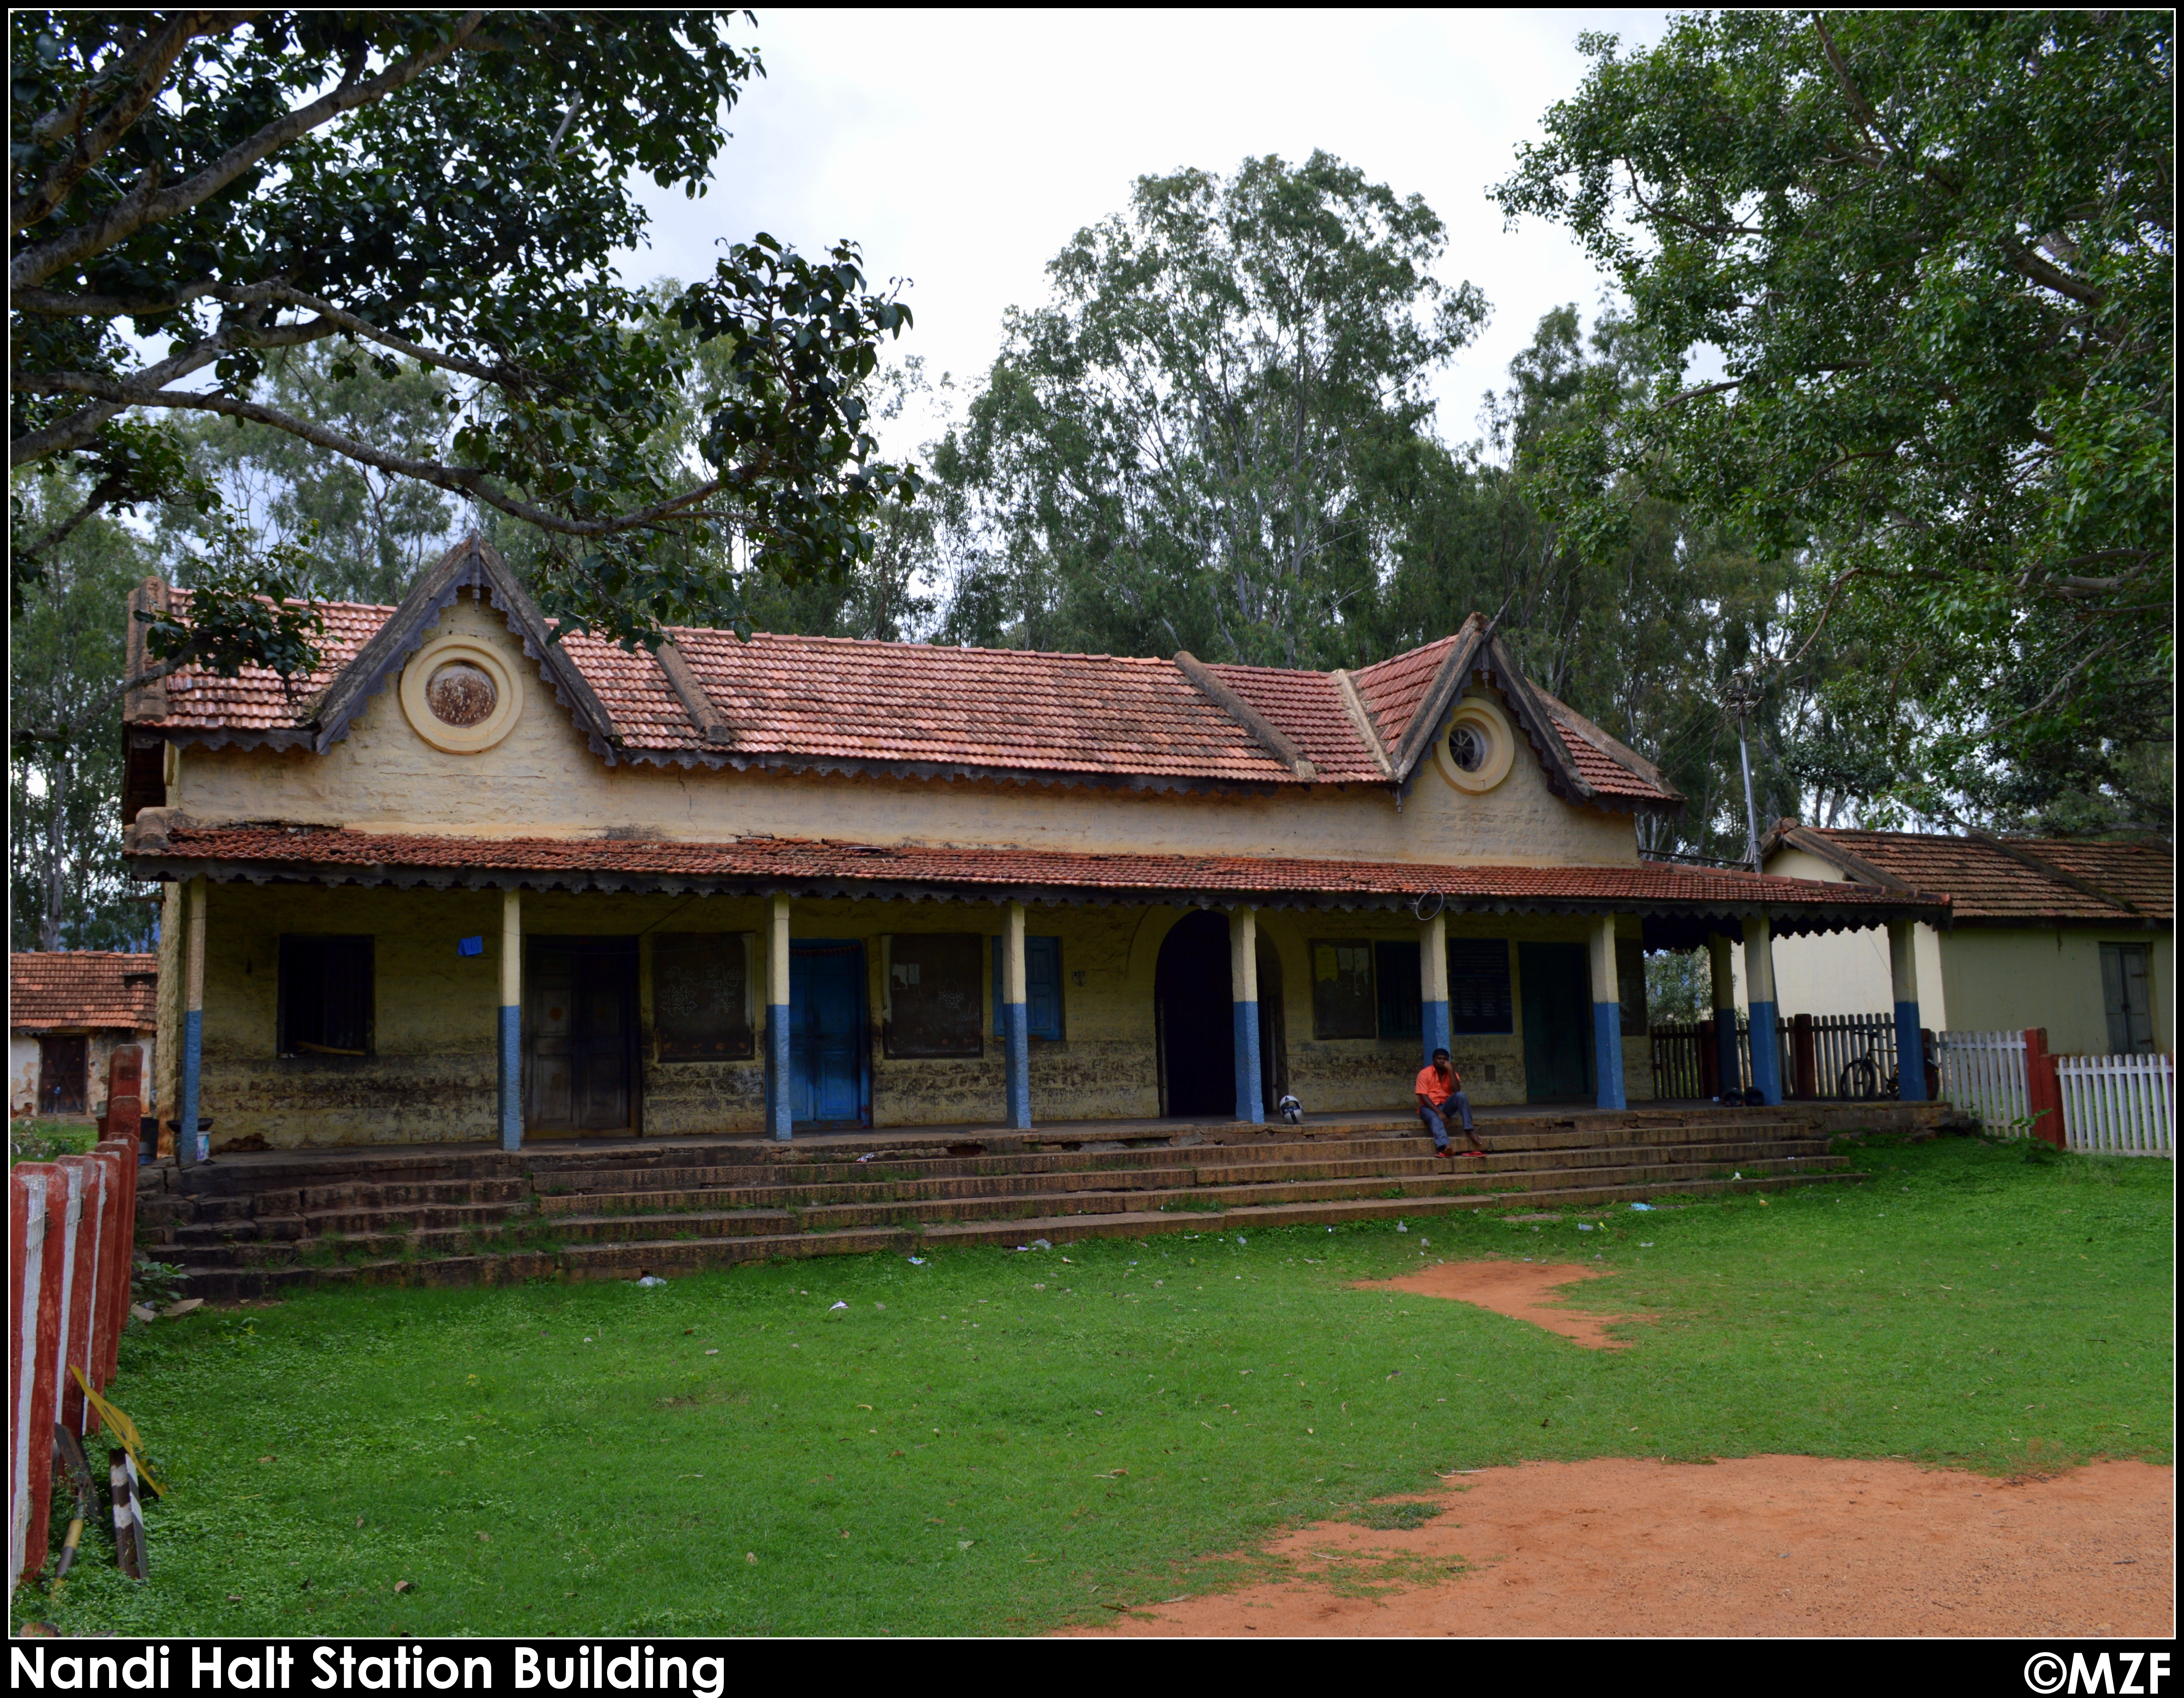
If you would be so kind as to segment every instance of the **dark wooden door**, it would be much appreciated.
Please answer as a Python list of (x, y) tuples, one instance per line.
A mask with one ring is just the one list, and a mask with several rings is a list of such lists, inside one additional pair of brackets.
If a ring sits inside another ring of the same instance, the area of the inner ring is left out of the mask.
[(536, 938), (527, 940), (524, 1022), (526, 1134), (565, 1135), (636, 1131), (637, 1067), (636, 944), (634, 938)]
[(1232, 1117), (1236, 1105), (1234, 1016), (1229, 959), (1228, 921), (1225, 913), (1198, 910), (1177, 922), (1163, 941), (1156, 963), (1155, 992), (1164, 1115), (1175, 1117)]
[(40, 1072), (37, 1099), (39, 1112), (45, 1115), (81, 1114), (86, 1111), (86, 1089), (87, 1038), (84, 1036), (45, 1036), (39, 1038)]
[(1582, 944), (1524, 944), (1518, 946), (1528, 1101), (1552, 1102), (1582, 1100), (1595, 1095), (1592, 1049), (1593, 1025), (1587, 950)]

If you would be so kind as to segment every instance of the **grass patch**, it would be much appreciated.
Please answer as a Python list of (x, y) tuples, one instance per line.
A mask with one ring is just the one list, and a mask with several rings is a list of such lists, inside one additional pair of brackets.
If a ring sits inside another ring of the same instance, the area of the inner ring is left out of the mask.
[(20, 1162), (47, 1162), (60, 1155), (86, 1154), (94, 1148), (99, 1136), (96, 1126), (39, 1118), (28, 1118), (10, 1123), (8, 1143), (10, 1168)]
[[(304, 1292), (269, 1308), (212, 1310), (130, 1332), (112, 1395), (144, 1430), (169, 1497), (148, 1510), (153, 1581), (140, 1587), (115, 1576), (102, 1530), (64, 1586), (18, 1593), (14, 1611), (75, 1633), (272, 1634), (1031, 1632), (1268, 1574), (1266, 1536), (1311, 1521), (1406, 1517), (1431, 1507), (1373, 1502), (1435, 1489), (1435, 1473), (1543, 1457), (1891, 1455), (2008, 1474), (2107, 1455), (2168, 1461), (2172, 1441), (2171, 1184), (2168, 1162), (2025, 1158), (2021, 1148), (1953, 1139), (1855, 1150), (1869, 1179), (1642, 1214), (1593, 1209), (1548, 1222), (1471, 1212), (1357, 1227), (1100, 1240), (1039, 1252), (958, 1250), (747, 1266), (643, 1289), (625, 1283)], [(1434, 1261), (1486, 1255), (1593, 1261), (1619, 1276), (1578, 1300), (1649, 1316), (1626, 1352), (1599, 1352), (1470, 1306), (1347, 1286)], [(1420, 1557), (1362, 1551), (1324, 1559), (1344, 1588), (1418, 1584)]]

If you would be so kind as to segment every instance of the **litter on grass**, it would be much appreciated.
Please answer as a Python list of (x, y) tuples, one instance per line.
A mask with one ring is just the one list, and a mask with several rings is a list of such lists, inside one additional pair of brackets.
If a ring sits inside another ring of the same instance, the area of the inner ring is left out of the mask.
[(647, 1273), (640, 1277), (635, 1283), (641, 1287), (653, 1287), (662, 1286), (668, 1283), (665, 1278)]
[(1396, 1224), (1396, 1230), (1400, 1233), (1407, 1232), (1407, 1227), (1400, 1218)]
[(910, 1264), (915, 1266), (922, 1266), (926, 1265), (926, 1259), (915, 1256), (911, 1256), (907, 1259)]
[(1594, 1223), (1585, 1222), (1578, 1222), (1578, 1229), (1585, 1232), (1594, 1230)]
[(830, 1306), (830, 1311), (846, 1310), (850, 1306), (844, 1301), (838, 1300)]
[(1634, 1202), (1630, 1205), (1631, 1211), (1642, 1212), (1653, 1211), (1653, 1205), (1641, 1202)]

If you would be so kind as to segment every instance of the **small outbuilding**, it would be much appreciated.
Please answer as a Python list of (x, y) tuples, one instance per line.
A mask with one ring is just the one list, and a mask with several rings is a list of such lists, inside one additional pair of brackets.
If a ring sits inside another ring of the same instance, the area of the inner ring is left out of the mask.
[(93, 1119), (104, 1113), (108, 1063), (114, 1047), (132, 1043), (143, 1046), (146, 1088), (155, 1076), (153, 1066), (157, 1022), (158, 959), (149, 953), (78, 951), (11, 954), (10, 990), (10, 1118)]
[[(1919, 1003), (1928, 1028), (1984, 1032), (2044, 1027), (2056, 1053), (2120, 1055), (2170, 1052), (2174, 1047), (2174, 849), (2162, 843), (2041, 839), (1822, 828), (1782, 821), (1761, 844), (1764, 871), (1796, 879), (1856, 885), (1879, 893), (1947, 896), (1947, 925), (1912, 921)], [(1883, 933), (1839, 931), (1779, 938), (1774, 948), (1775, 986), (1782, 1010), (1820, 1016), (1869, 1011), (1890, 966)]]

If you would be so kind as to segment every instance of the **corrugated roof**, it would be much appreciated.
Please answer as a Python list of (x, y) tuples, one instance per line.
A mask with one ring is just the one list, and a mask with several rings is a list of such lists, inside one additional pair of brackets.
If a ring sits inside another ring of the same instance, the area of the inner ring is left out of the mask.
[(157, 956), (148, 952), (17, 952), (10, 955), (10, 1028), (21, 1031), (75, 1028), (144, 1030), (156, 1026)]

